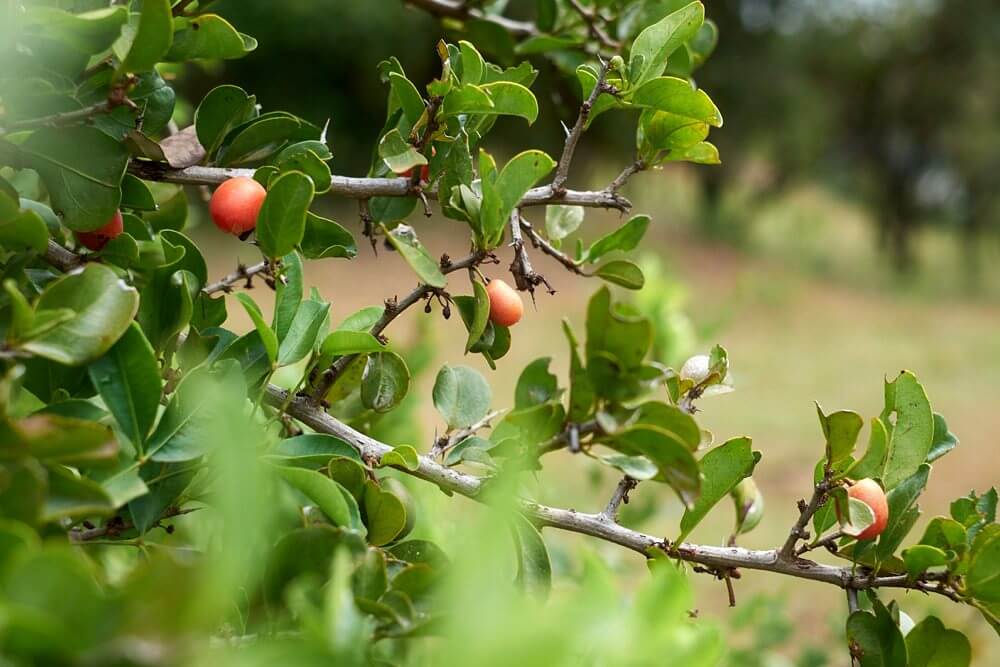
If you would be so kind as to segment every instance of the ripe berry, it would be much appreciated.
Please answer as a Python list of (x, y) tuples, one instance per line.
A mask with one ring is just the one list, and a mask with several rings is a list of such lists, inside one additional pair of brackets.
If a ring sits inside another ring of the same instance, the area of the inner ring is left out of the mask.
[(885, 492), (878, 483), (869, 478), (860, 480), (847, 488), (848, 496), (862, 501), (872, 510), (874, 517), (873, 523), (856, 536), (858, 540), (865, 540), (872, 539), (882, 533), (887, 524), (889, 511)]
[(523, 305), (520, 295), (504, 281), (497, 279), (490, 281), (486, 288), (490, 303), (490, 320), (495, 324), (508, 327), (517, 323), (523, 315)]
[(98, 251), (104, 248), (110, 239), (117, 237), (123, 230), (123, 219), (120, 211), (116, 211), (108, 223), (98, 229), (87, 232), (75, 232), (75, 236), (80, 244), (92, 251)]
[(251, 177), (235, 177), (223, 182), (212, 195), (209, 208), (211, 217), (215, 225), (224, 232), (239, 236), (254, 229), (257, 223), (257, 217), (266, 195), (266, 189)]

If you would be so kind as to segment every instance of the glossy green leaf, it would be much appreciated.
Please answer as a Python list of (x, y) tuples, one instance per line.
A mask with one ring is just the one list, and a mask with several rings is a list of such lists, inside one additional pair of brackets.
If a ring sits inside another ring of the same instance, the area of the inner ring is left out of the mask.
[(891, 428), (885, 472), (883, 479), (886, 489), (891, 489), (916, 472), (926, 459), (932, 447), (934, 432), (934, 419), (926, 394), (914, 375), (905, 370), (894, 380), (885, 384), (885, 407), (881, 416), (882, 421), (889, 427), (888, 416), (893, 415), (895, 419)]
[(516, 584), (531, 594), (546, 597), (551, 589), (551, 565), (547, 548), (539, 530), (525, 518), (519, 515), (514, 515), (511, 520), (518, 568)]
[(427, 158), (423, 155), (412, 145), (404, 139), (397, 129), (393, 129), (384, 135), (379, 143), (378, 154), (393, 173), (400, 174), (418, 166), (427, 164)]
[(36, 303), (36, 317), (46, 311), (61, 311), (68, 308), (74, 315), (41, 335), (23, 344), (24, 350), (66, 365), (77, 365), (86, 363), (104, 354), (127, 330), (138, 308), (139, 296), (135, 289), (125, 284), (109, 268), (96, 264), (88, 264), (82, 272), (65, 276), (49, 284)]
[(490, 386), (476, 370), (466, 366), (451, 366), (446, 364), (440, 369), (435, 380), (432, 394), (435, 407), (445, 420), (449, 429), (466, 428), (480, 420), (488, 413), (492, 398)]
[(417, 452), (413, 447), (406, 445), (401, 445), (386, 453), (381, 458), (380, 465), (385, 466), (389, 466), (400, 467), (411, 471), (416, 470), (419, 466), (419, 458)]
[(302, 468), (277, 466), (276, 470), (281, 478), (316, 504), (326, 517), (335, 525), (360, 530), (364, 529), (358, 520), (359, 514), (357, 506), (351, 508), (351, 503), (355, 502), (352, 496), (336, 482), (318, 472)]
[(888, 433), (884, 424), (879, 418), (872, 418), (869, 440), (865, 454), (850, 467), (847, 474), (854, 478), (860, 479), (867, 478), (879, 478), (883, 475), (888, 446)]
[(319, 345), (318, 337), (323, 325), (327, 321), (329, 310), (329, 304), (308, 300), (301, 303), (286, 335), (280, 343), (277, 354), (277, 366), (284, 366), (294, 364), (308, 356)]
[(483, 198), (480, 213), (482, 231), (487, 248), (491, 248), (499, 244), (511, 213), (526, 193), (551, 171), (555, 165), (555, 161), (542, 151), (530, 150), (514, 156), (497, 175), (495, 182), (491, 183), (486, 179), (483, 180)]
[(927, 464), (922, 464), (914, 474), (899, 483), (887, 493), (887, 501), (889, 509), (889, 514), (887, 526), (879, 537), (877, 552), (881, 558), (886, 559), (894, 553), (908, 533), (919, 515), (919, 511), (915, 506), (916, 500), (926, 486), (929, 476), (931, 467)]
[(327, 465), (330, 460), (335, 457), (349, 458), (361, 464), (360, 454), (354, 447), (336, 437), (319, 433), (309, 433), (281, 440), (269, 453), (270, 456), (279, 457), (286, 460), (291, 464), (303, 467), (321, 467)]
[(704, 21), (704, 6), (699, 2), (694, 2), (668, 15), (656, 23), (645, 28), (635, 39), (630, 50), (629, 67), (629, 77), (633, 85), (638, 86), (649, 80), (659, 76), (664, 70), (671, 54), (694, 36)]
[(251, 319), (263, 343), (269, 359), (272, 365), (276, 364), (278, 357), (278, 341), (277, 336), (266, 321), (259, 307), (250, 295), (244, 292), (236, 294), (238, 300), (244, 308)]
[(818, 402), (816, 408), (826, 442), (826, 459), (832, 465), (836, 465), (853, 454), (856, 441), (864, 422), (862, 417), (853, 411), (836, 411), (826, 416)]
[(194, 120), (198, 139), (210, 157), (214, 154), (229, 131), (256, 116), (256, 99), (237, 86), (227, 84), (216, 87), (205, 96), (195, 111)]
[(432, 287), (440, 288), (445, 286), (446, 280), (440, 269), (438, 262), (433, 260), (426, 249), (417, 237), (413, 228), (407, 225), (401, 224), (390, 230), (383, 227), (387, 239), (424, 283)]
[(357, 354), (379, 352), (386, 348), (371, 334), (366, 331), (337, 330), (332, 332), (326, 337), (321, 346), (321, 353), (325, 356), (338, 356), (350, 354)]
[(345, 228), (337, 222), (321, 217), (311, 212), (307, 214), (305, 227), (300, 247), (304, 256), (309, 259), (338, 258), (354, 258), (357, 253), (357, 246), (353, 235)]
[(84, 126), (45, 128), (36, 131), (19, 147), (25, 158), (25, 166), (36, 170), (44, 181), (50, 197), (52, 209), (65, 225), (75, 231), (89, 231), (105, 225), (114, 214), (120, 203), (120, 185), (129, 156), (124, 146), (96, 128)]
[(280, 176), (272, 183), (259, 213), (256, 230), (256, 238), (262, 252), (268, 257), (277, 258), (289, 254), (303, 239), (308, 211), (314, 195), (314, 187), (311, 179), (300, 172), (289, 172)]
[(855, 645), (862, 654), (859, 663), (861, 667), (907, 667), (907, 647), (899, 628), (882, 603), (875, 602), (875, 613), (859, 610), (850, 614), (846, 626), (846, 636), (848, 645)]
[(181, 62), (198, 59), (232, 59), (241, 58), (256, 48), (258, 42), (253, 38), (239, 32), (223, 18), (214, 14), (202, 14), (193, 18), (179, 17), (174, 19), (174, 27), (173, 44), (163, 60)]
[(526, 366), (519, 377), (515, 390), (515, 409), (524, 408), (558, 399), (560, 394), (558, 386), (558, 379), (548, 370), (551, 362), (551, 357), (543, 357), (535, 360)]
[(139, 451), (143, 450), (146, 438), (156, 418), (161, 394), (161, 380), (159, 363), (153, 350), (137, 323), (133, 322), (125, 332), (106, 354), (91, 364), (88, 369), (91, 381), (118, 423), (121, 430)]
[(388, 351), (380, 351), (370, 355), (366, 363), (361, 383), (361, 401), (364, 406), (376, 412), (387, 412), (396, 407), (408, 392), (410, 380), (410, 373), (404, 361), (398, 354)]
[(621, 454), (605, 454), (596, 456), (602, 462), (617, 469), (626, 475), (636, 480), (642, 481), (655, 478), (659, 471), (656, 465), (647, 458), (643, 456), (633, 456)]
[(533, 93), (526, 87), (517, 83), (506, 81), (497, 81), (480, 86), (481, 90), (486, 93), (492, 104), (491, 108), (483, 113), (489, 114), (517, 116), (527, 121), (529, 125), (534, 123), (538, 115), (538, 103)]
[(21, 210), (18, 200), (0, 192), (0, 247), (16, 252), (28, 249), (41, 253), (45, 252), (49, 237), (49, 232), (45, 222), (39, 214), (34, 210), (29, 209)]
[(616, 435), (608, 441), (608, 445), (626, 454), (644, 456), (657, 466), (659, 473), (656, 479), (668, 483), (676, 492), (686, 507), (690, 508), (694, 506), (701, 493), (701, 477), (697, 462), (691, 452), (674, 434), (652, 426), (639, 425)]
[(928, 570), (933, 567), (945, 566), (948, 562), (948, 556), (944, 551), (936, 547), (927, 545), (915, 545), (903, 550), (902, 555), (908, 574), (914, 579)]
[(935, 461), (949, 452), (957, 446), (959, 442), (958, 438), (950, 431), (944, 417), (937, 413), (934, 413), (934, 431), (931, 449), (928, 453), (926, 460), (929, 463)]
[(969, 593), (979, 600), (987, 602), (1000, 602), (1000, 525), (990, 524), (980, 531), (972, 545), (966, 579), (966, 583)]
[(169, 51), (173, 42), (173, 26), (171, 9), (169, 0), (143, 0), (138, 24), (128, 52), (120, 67), (121, 72), (141, 72), (152, 69)]
[(946, 628), (938, 618), (929, 616), (912, 628), (905, 640), (908, 656), (908, 667), (968, 667), (971, 663), (971, 648), (969, 640), (959, 631)]
[(276, 280), (274, 314), (272, 327), (280, 342), (284, 340), (298, 311), (303, 298), (303, 265), (302, 260), (298, 253), (293, 251), (282, 259), (281, 280)]
[[(467, 354), (482, 337), (489, 321), (490, 303), (489, 297), (485, 287), (480, 280), (472, 279), (473, 291), (473, 310), (471, 318), (466, 322), (468, 333), (465, 348)], [(463, 320), (467, 320), (464, 308), (462, 312)]]
[(637, 215), (613, 232), (599, 239), (585, 252), (581, 262), (595, 263), (608, 253), (615, 251), (630, 251), (636, 247), (644, 235), (650, 222), (650, 217), (643, 215)]
[(605, 281), (632, 290), (641, 290), (645, 283), (645, 278), (640, 268), (633, 263), (625, 260), (615, 260), (606, 263), (597, 268), (593, 274)]
[(845, 534), (851, 536), (857, 536), (874, 523), (875, 517), (873, 510), (868, 504), (859, 499), (851, 497), (847, 497), (847, 511), (842, 513), (840, 517), (841, 530)]
[(721, 113), (706, 93), (702, 90), (696, 89), (686, 80), (674, 77), (660, 77), (648, 81), (635, 89), (630, 98), (632, 104), (665, 112), (692, 122), (701, 122), (716, 127), (721, 127), (723, 123)]
[(697, 499), (685, 512), (680, 522), (681, 534), (678, 540), (682, 541), (719, 501), (726, 496), (744, 479), (750, 476), (760, 456), (751, 450), (751, 439), (743, 437), (732, 439), (712, 449), (698, 462), (703, 478)]
[(405, 528), (407, 519), (405, 506), (397, 496), (390, 492), (382, 489), (373, 482), (367, 482), (365, 486), (363, 505), (365, 520), (368, 530), (368, 541), (375, 546), (383, 546), (395, 540)]

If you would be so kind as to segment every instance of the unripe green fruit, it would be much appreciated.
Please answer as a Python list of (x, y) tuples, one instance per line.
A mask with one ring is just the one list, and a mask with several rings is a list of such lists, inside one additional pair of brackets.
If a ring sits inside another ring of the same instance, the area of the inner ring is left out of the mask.
[(689, 380), (696, 385), (707, 379), (709, 375), (710, 363), (710, 359), (709, 355), (694, 355), (688, 359), (681, 368), (680, 375), (680, 380)]
[(499, 279), (495, 279), (490, 281), (486, 288), (490, 303), (490, 319), (494, 324), (509, 327), (519, 322), (523, 314), (523, 303), (519, 294), (505, 282)]
[(120, 211), (116, 210), (114, 214), (108, 223), (98, 229), (87, 232), (75, 232), (75, 236), (80, 244), (92, 251), (98, 251), (104, 248), (108, 241), (122, 233), (123, 229), (123, 219)]
[(227, 180), (220, 185), (213, 194), (209, 206), (211, 218), (216, 226), (224, 232), (239, 236), (254, 229), (257, 223), (257, 217), (267, 194), (265, 188), (252, 178), (246, 177), (236, 177)]

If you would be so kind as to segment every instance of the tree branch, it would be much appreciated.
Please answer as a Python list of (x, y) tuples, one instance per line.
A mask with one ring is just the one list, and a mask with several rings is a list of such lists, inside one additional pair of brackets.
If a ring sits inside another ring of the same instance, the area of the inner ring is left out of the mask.
[(537, 286), (544, 284), (549, 294), (555, 294), (555, 290), (543, 275), (536, 272), (533, 268), (522, 238), (521, 216), (520, 210), (515, 208), (510, 217), (511, 243), (514, 253), (514, 259), (509, 268), (514, 278), (517, 289), (523, 291), (529, 291), (534, 299), (534, 291)]
[(610, 37), (600, 24), (603, 20), (596, 8), (592, 9), (585, 8), (578, 0), (569, 0), (570, 5), (581, 17), (587, 26), (589, 32), (599, 43), (608, 48), (616, 51), (621, 48), (621, 44), (617, 41)]
[[(162, 163), (134, 159), (128, 166), (129, 172), (141, 179), (191, 185), (217, 185), (233, 177), (253, 177), (255, 170), (247, 168), (230, 168), (197, 166), (174, 168)], [(536, 187), (528, 191), (518, 205), (522, 207), (559, 203), (586, 207), (615, 209), (624, 212), (631, 208), (631, 202), (615, 192), (605, 191), (586, 191), (564, 190), (558, 195), (552, 185)], [(408, 178), (359, 178), (333, 175), (330, 192), (336, 195), (357, 199), (366, 199), (377, 196), (402, 197), (415, 195)], [(427, 190), (422, 193), (430, 199), (437, 199), (437, 191)]]
[(248, 267), (240, 264), (236, 270), (217, 281), (206, 285), (202, 290), (204, 294), (211, 295), (218, 292), (223, 292), (227, 293), (231, 292), (234, 284), (245, 280), (247, 288), (251, 286), (251, 281), (252, 277), (260, 273), (267, 273), (271, 270), (267, 259)]
[(823, 480), (815, 485), (812, 497), (808, 505), (803, 501), (799, 501), (800, 516), (790, 531), (789, 535), (779, 553), (784, 560), (794, 560), (796, 556), (795, 548), (799, 538), (808, 539), (809, 534), (806, 527), (812, 517), (826, 501), (832, 475), (831, 469), (826, 466)]
[[(374, 336), (379, 337), (382, 333), (395, 318), (407, 309), (418, 302), (426, 295), (439, 290), (435, 287), (422, 283), (400, 300), (387, 300), (382, 315), (369, 331)], [(324, 398), (338, 378), (354, 360), (358, 355), (354, 354), (341, 357), (325, 370), (314, 386), (311, 394), (314, 401), (318, 402)], [(442, 262), (441, 271), (446, 274), (462, 269), (476, 266), (484, 261), (488, 255), (484, 253), (475, 252), (457, 261)]]
[[(539, 525), (591, 536), (626, 548), (648, 557), (657, 552), (720, 571), (738, 568), (764, 571), (831, 584), (846, 589), (895, 588), (919, 590), (955, 599), (956, 595), (943, 584), (942, 577), (930, 574), (913, 582), (907, 575), (891, 575), (875, 576), (854, 572), (852, 567), (836, 567), (802, 559), (789, 560), (781, 557), (777, 550), (751, 550), (740, 547), (719, 547), (686, 543), (670, 544), (667, 540), (630, 529), (606, 520), (603, 514), (591, 514), (546, 506), (527, 500), (520, 500), (518, 504), (521, 512)], [(287, 413), (316, 431), (333, 435), (353, 446), (367, 460), (379, 461), (392, 447), (360, 432), (328, 414), (305, 397), (288, 398), (287, 391), (269, 384), (265, 391), (265, 401), (276, 407), (287, 404)], [(444, 490), (478, 500), (487, 482), (483, 480), (441, 465), (421, 454), (416, 469), (410, 470), (400, 467), (400, 471), (432, 483)]]
[(527, 221), (522, 216), (520, 226), (522, 231), (531, 241), (533, 246), (561, 263), (565, 268), (573, 273), (584, 276), (588, 275), (583, 270), (574, 260), (564, 253), (557, 249), (534, 229), (531, 223)]
[(600, 94), (605, 91), (605, 82), (610, 65), (610, 62), (603, 62), (596, 82), (593, 89), (588, 97), (581, 105), (575, 125), (567, 134), (562, 154), (558, 163), (551, 187), (555, 193), (565, 192), (563, 186), (567, 178), (576, 147), (583, 132), (593, 106)]
[(638, 172), (643, 171), (648, 167), (643, 160), (637, 158), (634, 162), (627, 166), (611, 183), (607, 188), (608, 192), (615, 193), (622, 188), (629, 179)]
[(638, 480), (625, 475), (618, 483), (613, 493), (601, 515), (606, 521), (617, 522), (618, 511), (622, 503), (628, 504), (628, 495), (638, 484)]
[(478, 9), (470, 7), (464, 2), (460, 0), (403, 0), (408, 4), (425, 11), (435, 16), (462, 20), (477, 19), (488, 21), (496, 24), (515, 36), (522, 37), (532, 36), (538, 34), (536, 26), (532, 23), (514, 20), (501, 16), (485, 13)]
[(106, 100), (99, 103), (71, 111), (57, 113), (45, 117), (26, 119), (5, 124), (0, 132), (0, 136), (19, 131), (35, 129), (45, 127), (58, 127), (85, 121), (97, 115), (110, 112), (117, 106), (110, 101)]

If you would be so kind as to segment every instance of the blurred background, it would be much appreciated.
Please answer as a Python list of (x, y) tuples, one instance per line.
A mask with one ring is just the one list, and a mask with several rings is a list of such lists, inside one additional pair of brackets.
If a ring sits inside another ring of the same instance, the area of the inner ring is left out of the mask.
[[(718, 342), (729, 350), (737, 392), (700, 401), (702, 423), (722, 439), (747, 433), (764, 456), (755, 476), (767, 499), (766, 520), (740, 543), (760, 549), (780, 544), (796, 514), (795, 500), (809, 493), (812, 468), (823, 443), (812, 402), (874, 416), (882, 407), (882, 378), (907, 367), (916, 373), (962, 445), (935, 465), (915, 537), (929, 517), (948, 513), (948, 502), (972, 489), (984, 491), (1000, 479), (995, 434), (1000, 431), (1000, 90), (1000, 6), (991, 0), (708, 0), (706, 13), (720, 27), (719, 47), (696, 77), (722, 110), (726, 125), (712, 135), (724, 162), (718, 167), (680, 165), (634, 177), (624, 193), (654, 218), (644, 246), (647, 287), (637, 295), (621, 293), (655, 315), (664, 333), (657, 342), (659, 359), (675, 365)], [(377, 62), (395, 55), (415, 82), (435, 76), (434, 43), (446, 34), (436, 20), (398, 1), (287, 0), (267, 3), (219, 0), (218, 11), (261, 43), (246, 59), (179, 73), (178, 86), (190, 102), (223, 80), (255, 93), (265, 109), (287, 109), (320, 124), (329, 119), (334, 173), (364, 175), (384, 116), (385, 92), (376, 75)], [(568, 361), (559, 321), (566, 316), (581, 330), (585, 305), (596, 284), (570, 275), (536, 253), (531, 258), (559, 292), (542, 294), (515, 331), (512, 351), (492, 373), (478, 357), (462, 357), (463, 325), (415, 311), (393, 326), (391, 337), (426, 365), (410, 405), (412, 419), (393, 436), (426, 452), (440, 426), (429, 400), (434, 375), (443, 362), (472, 364), (492, 380), (495, 407), (510, 407), (518, 371), (536, 357), (551, 356), (553, 371), (565, 378)], [(846, 601), (829, 586), (746, 572), (737, 586), (738, 608), (727, 612), (724, 586), (709, 577), (697, 577), (697, 603), (703, 613), (735, 628), (768, 626), (767, 631), (734, 635), (735, 665), (823, 665), (814, 648), (841, 634)], [(359, 258), (313, 262), (308, 277), (333, 304), (335, 322), (359, 308), (408, 291), (416, 280), (402, 260), (381, 248), (377, 256), (362, 241), (355, 203), (328, 198), (328, 213), (357, 234)], [(501, 120), (488, 148), (504, 158), (529, 146), (559, 155), (563, 123), (575, 119), (578, 93), (548, 61), (538, 59), (540, 118), (531, 129), (512, 119)], [(600, 118), (583, 140), (569, 185), (603, 188), (631, 158), (635, 119), (609, 112)], [(577, 457), (556, 453), (536, 482), (540, 500), (591, 511), (602, 507), (616, 480)], [(623, 520), (655, 535), (676, 536), (680, 507), (668, 489), (645, 485), (635, 492)], [(897, 598), (916, 621), (932, 608), (968, 632), (981, 665), (1000, 653), (1000, 641), (972, 609), (960, 611), (913, 593)], [(621, 569), (623, 579), (645, 576), (644, 563), (633, 555), (547, 531), (557, 570), (575, 572), (572, 550), (588, 545)], [(255, 251), (203, 224), (192, 232), (209, 254), (213, 275), (229, 272), (239, 258), (255, 262)], [(411, 222), (433, 255), (467, 250), (458, 222), (416, 214)], [(720, 545), (731, 532), (731, 509), (721, 505), (693, 536), (693, 540)], [(621, 223), (618, 214), (589, 210), (581, 234), (589, 241)], [(478, 511), (471, 503), (447, 501), (435, 493), (422, 501), (444, 516)], [(530, 14), (533, 3), (512, 1), (509, 15)], [(501, 276), (511, 258), (503, 256), (490, 275)]]

